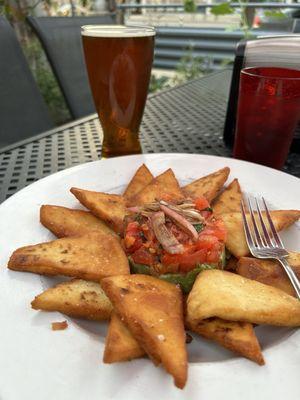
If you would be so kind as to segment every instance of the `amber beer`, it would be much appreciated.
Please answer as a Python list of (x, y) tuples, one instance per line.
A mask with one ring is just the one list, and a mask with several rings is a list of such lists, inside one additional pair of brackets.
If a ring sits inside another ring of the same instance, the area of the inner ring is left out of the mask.
[(85, 58), (91, 89), (104, 134), (102, 153), (102, 157), (108, 157), (141, 153), (141, 147), (138, 134), (147, 95), (153, 58), (155, 32), (153, 28), (147, 27), (103, 26), (90, 25), (82, 27), (82, 36)]

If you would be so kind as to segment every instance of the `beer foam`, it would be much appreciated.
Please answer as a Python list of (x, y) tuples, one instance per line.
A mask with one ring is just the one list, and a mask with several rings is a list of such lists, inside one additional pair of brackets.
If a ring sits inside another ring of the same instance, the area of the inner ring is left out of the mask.
[(82, 36), (101, 37), (113, 38), (124, 37), (146, 37), (155, 35), (155, 28), (148, 26), (136, 26), (114, 25), (85, 25), (81, 27), (81, 32)]

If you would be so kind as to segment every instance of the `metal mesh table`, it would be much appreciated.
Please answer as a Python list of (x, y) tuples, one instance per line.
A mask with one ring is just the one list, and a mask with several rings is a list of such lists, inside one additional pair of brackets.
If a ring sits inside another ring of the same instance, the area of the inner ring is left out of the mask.
[[(177, 87), (149, 96), (141, 128), (141, 140), (144, 153), (171, 152), (179, 152), (209, 154), (221, 156), (230, 156), (231, 151), (224, 146), (222, 138), (225, 114), (231, 75), (231, 71), (227, 70), (198, 79)], [(4, 149), (0, 152), (0, 202), (27, 185), (47, 175), (75, 165), (99, 159), (101, 151), (102, 132), (96, 114), (87, 117), (42, 134)], [(285, 168), (286, 172), (300, 177), (300, 154), (290, 154)]]

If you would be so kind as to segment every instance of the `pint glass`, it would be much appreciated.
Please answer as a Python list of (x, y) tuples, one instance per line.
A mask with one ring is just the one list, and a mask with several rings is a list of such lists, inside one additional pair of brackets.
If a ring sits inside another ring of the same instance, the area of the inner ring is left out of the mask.
[(99, 25), (88, 25), (82, 27), (82, 36), (85, 59), (91, 89), (95, 105), (101, 124), (104, 136), (102, 150), (102, 157), (108, 157), (141, 153), (141, 148), (138, 133), (147, 96), (153, 58), (155, 29), (148, 27), (135, 27), (113, 25), (107, 26)]
[(252, 67), (241, 70), (237, 118), (237, 124), (235, 138), (234, 153), (234, 157), (268, 166), (273, 168), (280, 169), (284, 166), (295, 131), (300, 119), (300, 70), (274, 67)]

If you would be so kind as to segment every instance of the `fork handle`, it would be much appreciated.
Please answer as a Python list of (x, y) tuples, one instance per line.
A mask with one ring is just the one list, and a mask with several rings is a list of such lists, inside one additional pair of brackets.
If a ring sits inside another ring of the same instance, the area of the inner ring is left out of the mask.
[(300, 298), (300, 282), (293, 270), (285, 258), (278, 258), (279, 263), (280, 262), (288, 276), (298, 297), (299, 300)]

